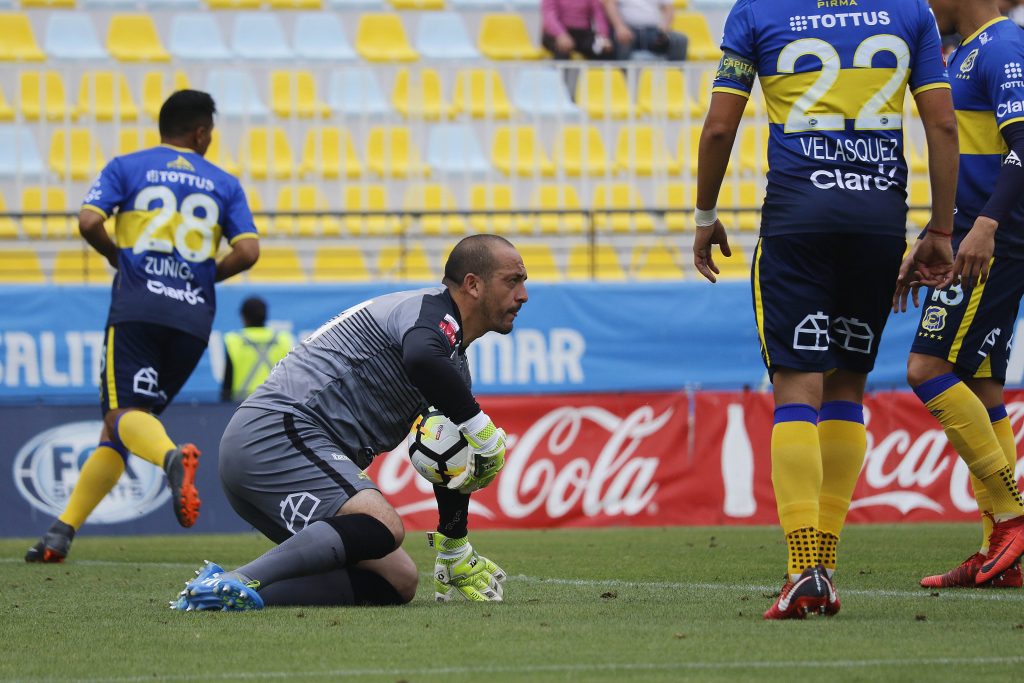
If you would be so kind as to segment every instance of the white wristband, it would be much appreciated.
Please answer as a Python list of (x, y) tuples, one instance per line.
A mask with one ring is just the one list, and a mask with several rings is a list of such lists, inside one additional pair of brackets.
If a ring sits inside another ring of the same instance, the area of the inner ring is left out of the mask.
[(490, 418), (482, 411), (468, 420), (458, 425), (460, 431), (464, 434), (469, 434), (474, 435), (482, 431), (490, 421)]
[(695, 223), (697, 227), (711, 227), (718, 219), (717, 209), (716, 207), (709, 210), (705, 210), (698, 208), (695, 209), (694, 217)]

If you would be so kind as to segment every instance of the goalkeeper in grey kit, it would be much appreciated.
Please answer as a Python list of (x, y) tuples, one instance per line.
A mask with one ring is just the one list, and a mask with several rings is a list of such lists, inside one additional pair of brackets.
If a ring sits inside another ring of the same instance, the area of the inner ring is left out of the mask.
[(448, 257), (442, 286), (383, 295), (349, 308), (316, 330), (277, 365), (267, 381), (238, 408), (221, 438), (220, 475), (224, 491), (236, 512), (279, 546), (230, 572), (208, 562), (171, 605), (174, 609), (246, 610), (265, 606), (403, 604), (413, 600), (418, 582), (417, 568), (401, 546), (404, 536), (403, 522), (364, 471), (376, 454), (393, 449), (406, 438), (413, 421), (431, 405), (456, 423), (470, 445), (469, 468), (446, 486), (434, 485), (439, 514), (438, 532), (428, 536), (438, 553), (434, 569), (436, 599), (501, 600), (504, 571), (474, 551), (467, 538), (467, 522), (470, 494), (492, 482), (505, 462), (505, 433), (482, 411), (472, 393), (465, 347), (488, 332), (510, 333), (519, 308), (527, 301), (525, 264), (513, 244), (496, 235), (472, 235), (459, 242)]

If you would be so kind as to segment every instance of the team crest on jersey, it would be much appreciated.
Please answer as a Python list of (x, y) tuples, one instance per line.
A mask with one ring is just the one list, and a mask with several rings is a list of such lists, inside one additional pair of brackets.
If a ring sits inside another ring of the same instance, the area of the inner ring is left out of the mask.
[(439, 322), (439, 328), (453, 347), (457, 345), (457, 334), (459, 330), (459, 325), (450, 314), (446, 314), (443, 320)]
[(969, 79), (969, 74), (973, 68), (979, 51), (980, 49), (976, 48), (970, 52), (961, 64), (959, 70), (960, 72), (957, 76), (957, 78)]
[(936, 306), (931, 306), (926, 309), (922, 319), (921, 325), (923, 329), (929, 332), (937, 332), (945, 328), (946, 322), (947, 312), (944, 308)]
[(176, 159), (167, 163), (165, 167), (178, 170), (194, 172), (195, 170), (194, 166), (187, 160), (183, 156), (179, 155)]

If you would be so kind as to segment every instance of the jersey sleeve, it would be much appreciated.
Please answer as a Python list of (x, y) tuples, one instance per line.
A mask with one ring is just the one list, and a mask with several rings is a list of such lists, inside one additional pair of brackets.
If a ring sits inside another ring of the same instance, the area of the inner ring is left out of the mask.
[(222, 224), (223, 232), (230, 245), (239, 239), (257, 237), (258, 233), (243, 189), (240, 184), (235, 184), (234, 189), (228, 200)]
[(126, 197), (125, 183), (123, 181), (121, 163), (120, 158), (116, 157), (105, 166), (97, 177), (83, 201), (81, 208), (90, 210), (101, 215), (106, 218), (113, 214), (115, 209), (119, 208)]
[(990, 105), (1000, 130), (1013, 123), (1024, 121), (1024, 46), (1013, 41), (998, 40), (989, 44), (982, 52), (978, 65), (986, 84), (986, 91), (990, 99)]
[(753, 15), (749, 5), (749, 0), (738, 0), (732, 9), (726, 21), (721, 46), (723, 53), (713, 84), (712, 92), (728, 92), (746, 97), (750, 96), (756, 77), (756, 57)]
[(914, 55), (909, 82), (911, 92), (915, 95), (928, 90), (938, 88), (950, 88), (947, 70), (942, 57), (941, 39), (935, 19), (924, 0), (918, 0), (919, 24), (913, 54)]

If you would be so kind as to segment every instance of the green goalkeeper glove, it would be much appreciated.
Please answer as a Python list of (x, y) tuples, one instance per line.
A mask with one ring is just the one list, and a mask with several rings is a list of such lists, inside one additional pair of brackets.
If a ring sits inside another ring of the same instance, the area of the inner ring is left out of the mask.
[(460, 597), (470, 601), (503, 601), (503, 583), (506, 578), (505, 572), (492, 561), (476, 553), (466, 537), (455, 539), (449, 538), (437, 532), (428, 532), (428, 544), (438, 550), (434, 571), (435, 600), (439, 602), (448, 602)]
[(481, 411), (474, 417), (458, 426), (469, 444), (470, 456), (466, 470), (448, 483), (448, 488), (457, 490), (462, 493), (468, 494), (485, 487), (495, 479), (504, 465), (506, 448), (505, 443), (506, 435), (503, 429), (497, 428), (488, 416)]

